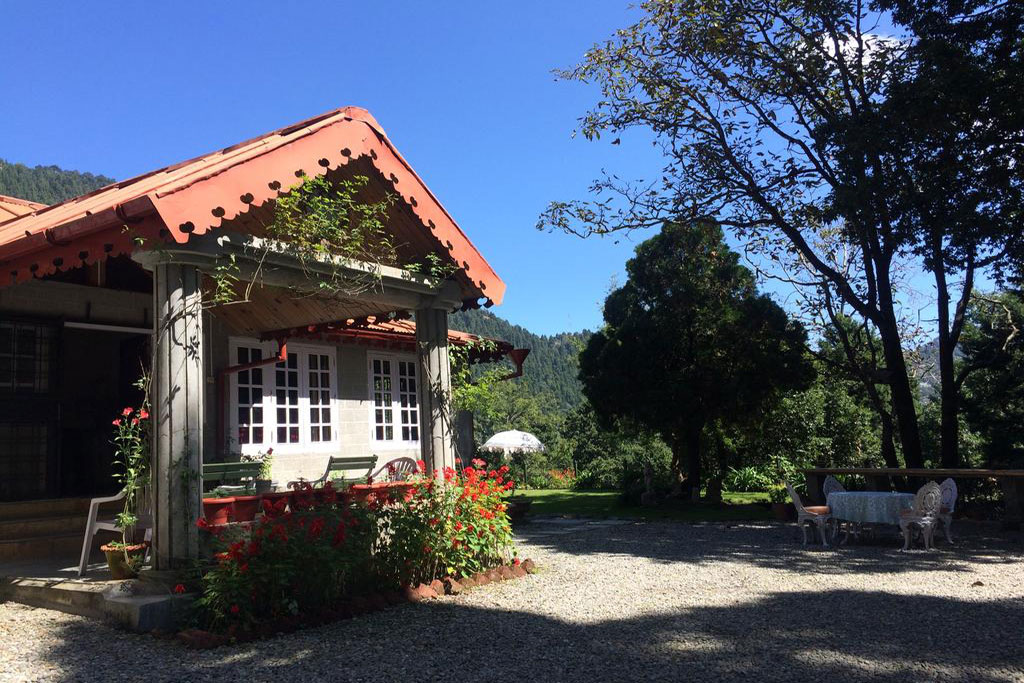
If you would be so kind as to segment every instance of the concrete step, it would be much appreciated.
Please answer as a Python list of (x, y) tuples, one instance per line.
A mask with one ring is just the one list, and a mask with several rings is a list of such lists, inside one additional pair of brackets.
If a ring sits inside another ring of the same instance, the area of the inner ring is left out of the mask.
[(38, 558), (76, 557), (81, 548), (84, 532), (84, 524), (83, 528), (68, 532), (10, 539), (0, 541), (0, 563), (7, 562), (18, 562)]
[(12, 540), (72, 533), (73, 532), (84, 533), (87, 519), (87, 515), (54, 515), (44, 517), (0, 520), (0, 541)]
[(87, 515), (91, 499), (87, 498), (61, 498), (56, 499), (8, 502), (0, 503), (0, 521), (23, 519), (34, 519), (52, 516), (62, 516)]

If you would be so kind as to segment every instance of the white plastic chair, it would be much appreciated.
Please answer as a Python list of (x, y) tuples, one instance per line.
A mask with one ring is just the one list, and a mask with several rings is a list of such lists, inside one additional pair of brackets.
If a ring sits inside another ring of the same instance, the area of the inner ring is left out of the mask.
[(958, 495), (958, 490), (957, 486), (952, 478), (948, 478), (940, 484), (941, 502), (938, 517), (938, 521), (942, 523), (943, 528), (947, 542), (952, 544), (953, 540), (951, 536), (951, 524)]
[(829, 547), (827, 531), (831, 524), (832, 519), (829, 508), (825, 506), (804, 506), (799, 495), (793, 488), (790, 483), (785, 484), (797, 512), (797, 521), (803, 533), (803, 545), (807, 546), (807, 525), (811, 524), (818, 529), (823, 547)]
[[(103, 504), (123, 501), (127, 495), (127, 488), (113, 496), (97, 498), (91, 500), (78, 572), (78, 576), (82, 576), (86, 571), (95, 535), (98, 531), (120, 531), (114, 518), (98, 519), (99, 509)], [(138, 495), (138, 520), (134, 529), (145, 529), (144, 540), (148, 542), (152, 537), (152, 526), (151, 501), (148, 489), (141, 489)]]
[(925, 484), (916, 494), (912, 509), (903, 511), (900, 516), (900, 521), (899, 525), (904, 537), (904, 544), (902, 550), (907, 550), (911, 543), (911, 527), (920, 528), (926, 550), (931, 549), (934, 529), (941, 505), (941, 491), (939, 485), (933, 481)]

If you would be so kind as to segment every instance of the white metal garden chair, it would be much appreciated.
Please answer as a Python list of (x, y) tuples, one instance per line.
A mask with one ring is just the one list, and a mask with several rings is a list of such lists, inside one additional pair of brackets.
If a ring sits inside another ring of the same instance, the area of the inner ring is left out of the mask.
[(409, 457), (398, 457), (388, 462), (369, 476), (373, 481), (377, 481), (380, 476), (384, 475), (383, 481), (403, 481), (416, 473), (418, 469), (416, 460)]
[(832, 518), (828, 506), (804, 506), (800, 496), (787, 481), (786, 486), (797, 513), (797, 521), (803, 533), (803, 545), (807, 546), (807, 525), (810, 524), (818, 529), (823, 547), (829, 547), (828, 534), (830, 530)]
[(933, 481), (924, 485), (917, 493), (914, 500), (912, 509), (903, 511), (900, 516), (899, 525), (904, 537), (904, 544), (902, 550), (907, 550), (910, 546), (914, 527), (920, 530), (926, 550), (933, 548), (933, 538), (934, 528), (938, 519), (941, 506), (941, 491), (939, 485)]
[[(121, 532), (114, 517), (99, 519), (99, 508), (105, 504), (123, 501), (127, 495), (127, 488), (123, 490), (114, 496), (95, 498), (91, 500), (87, 521), (78, 571), (78, 576), (82, 576), (86, 571), (94, 538), (97, 532), (102, 531)], [(137, 520), (135, 531), (144, 530), (144, 541), (149, 542), (152, 537), (152, 521), (150, 492), (148, 488), (144, 488), (138, 492)]]
[(947, 542), (952, 544), (953, 540), (951, 536), (951, 524), (958, 495), (958, 489), (955, 482), (952, 478), (948, 478), (940, 484), (941, 501), (938, 516), (938, 522), (941, 522)]
[(831, 493), (838, 492), (845, 492), (846, 490), (842, 484), (832, 475), (827, 475), (823, 484), (823, 495), (827, 504), (828, 497)]

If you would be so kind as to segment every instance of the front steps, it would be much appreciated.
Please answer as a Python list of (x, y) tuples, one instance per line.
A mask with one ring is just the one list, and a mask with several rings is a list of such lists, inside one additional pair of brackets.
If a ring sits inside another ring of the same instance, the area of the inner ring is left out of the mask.
[(44, 559), (75, 557), (80, 550), (88, 514), (90, 499), (82, 498), (61, 499), (0, 503), (0, 565)]

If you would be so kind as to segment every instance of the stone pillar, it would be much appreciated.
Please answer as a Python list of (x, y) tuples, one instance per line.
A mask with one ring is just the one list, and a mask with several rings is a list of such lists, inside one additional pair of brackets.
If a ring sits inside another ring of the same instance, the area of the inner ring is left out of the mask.
[(446, 310), (433, 308), (418, 309), (415, 316), (417, 349), (420, 384), (420, 434), (421, 456), (431, 472), (438, 471), (445, 467), (454, 467), (455, 452), (452, 416), (447, 314)]
[(154, 500), (153, 556), (156, 570), (182, 569), (198, 557), (198, 530), (195, 523), (201, 513), (201, 482), (204, 384), (202, 339), (201, 274), (195, 266), (161, 262), (154, 265), (154, 307), (157, 324), (154, 342), (154, 361), (151, 400), (155, 423), (151, 474)]

